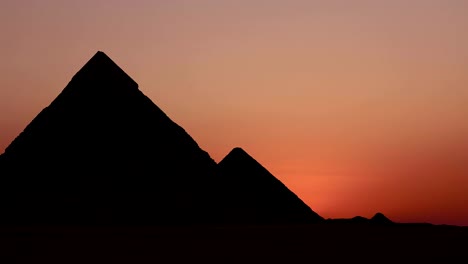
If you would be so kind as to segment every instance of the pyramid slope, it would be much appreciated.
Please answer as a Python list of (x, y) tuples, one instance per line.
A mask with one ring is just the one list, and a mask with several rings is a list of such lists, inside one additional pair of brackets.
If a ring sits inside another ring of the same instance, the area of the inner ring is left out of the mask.
[(184, 129), (175, 123), (147, 97), (138, 89), (138, 85), (103, 52), (97, 52), (76, 74), (53, 102), (41, 111), (15, 140), (9, 145), (0, 159), (2, 174), (2, 206), (9, 209), (4, 214), (13, 222), (42, 223), (143, 223), (209, 221), (213, 203), (216, 164), (206, 152), (202, 150)]
[(294, 223), (307, 223), (321, 221), (324, 219), (313, 211), (299, 198), (260, 164), (241, 148), (234, 148), (218, 165), (224, 181), (226, 202), (226, 218), (239, 222), (269, 224)]

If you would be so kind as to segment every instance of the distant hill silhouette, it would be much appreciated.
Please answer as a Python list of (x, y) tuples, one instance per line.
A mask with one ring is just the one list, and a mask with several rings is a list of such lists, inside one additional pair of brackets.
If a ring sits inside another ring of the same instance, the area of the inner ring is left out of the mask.
[(370, 220), (366, 218), (361, 216), (356, 216), (350, 219), (350, 221), (354, 223), (368, 223), (369, 221)]
[(226, 206), (225, 212), (227, 221), (243, 223), (268, 223), (272, 224), (287, 223), (308, 223), (321, 221), (324, 219), (313, 211), (300, 199), (266, 169), (241, 148), (235, 148), (218, 164), (223, 178), (224, 187), (223, 187)]
[(379, 212), (380, 213), (376, 213), (373, 217), (369, 219), (361, 216), (356, 216), (352, 218), (343, 218), (327, 219), (327, 222), (332, 223), (337, 223), (358, 224), (367, 224), (384, 225), (388, 225), (395, 224), (394, 222), (389, 219), (383, 214)]
[(5, 152), (0, 158), (1, 194), (2, 222), (24, 224), (84, 224), (110, 224), (131, 223), (135, 224), (212, 222), (217, 220), (212, 208), (218, 208), (216, 196), (217, 189), (216, 164), (181, 127), (175, 123), (147, 97), (138, 89), (138, 85), (103, 52), (97, 52), (77, 73), (53, 102), (39, 113), (17, 138), (7, 147)]

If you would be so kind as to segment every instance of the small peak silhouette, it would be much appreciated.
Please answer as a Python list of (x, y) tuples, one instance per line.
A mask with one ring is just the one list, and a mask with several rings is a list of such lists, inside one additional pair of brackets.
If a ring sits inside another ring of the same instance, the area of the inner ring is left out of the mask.
[(228, 221), (232, 221), (240, 223), (263, 224), (298, 223), (307, 223), (320, 221), (324, 219), (309, 208), (306, 204), (245, 151), (241, 147), (236, 147), (218, 164), (224, 184), (226, 217)]
[(234, 147), (231, 151), (227, 156), (238, 155), (246, 155), (250, 157), (250, 155), (244, 150), (240, 147)]
[(32, 224), (74, 224), (117, 224), (126, 223), (137, 224), (210, 222), (215, 220), (215, 190), (217, 165), (205, 151), (201, 149), (186, 131), (172, 120), (138, 89), (138, 84), (133, 80), (103, 52), (99, 51), (81, 68), (51, 104), (43, 109), (6, 149), (0, 160), (2, 164), (0, 204), (4, 210), (1, 221), (6, 222)]
[(344, 218), (328, 219), (329, 222), (336, 223), (358, 224), (386, 225), (393, 224), (395, 223), (389, 219), (381, 213), (376, 213), (373, 217), (369, 219), (361, 216), (356, 216), (352, 218)]
[(370, 220), (372, 223), (381, 224), (393, 224), (394, 222), (389, 219), (383, 214), (379, 212), (375, 214)]

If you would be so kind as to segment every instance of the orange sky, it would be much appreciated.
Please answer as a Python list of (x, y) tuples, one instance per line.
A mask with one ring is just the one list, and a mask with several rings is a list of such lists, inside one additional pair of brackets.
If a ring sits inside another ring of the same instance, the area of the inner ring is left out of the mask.
[(287, 1), (222, 1), (212, 0), (122, 1), (90, 0), (75, 1), (47, 0), (8, 0), (0, 2), (0, 153), (34, 117), (58, 95), (72, 77), (96, 51), (103, 50), (139, 84), (141, 89), (176, 122), (185, 128), (217, 162), (236, 145), (244, 148), (323, 217), (371, 216), (379, 210), (395, 221), (424, 221), (436, 223), (468, 225), (468, 55), (468, 1), (449, 0)]

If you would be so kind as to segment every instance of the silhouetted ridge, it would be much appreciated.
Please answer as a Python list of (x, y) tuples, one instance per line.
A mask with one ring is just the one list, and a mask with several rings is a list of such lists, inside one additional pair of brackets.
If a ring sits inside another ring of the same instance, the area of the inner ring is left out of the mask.
[(235, 148), (218, 164), (223, 178), (224, 188), (226, 200), (226, 217), (228, 221), (250, 223), (269, 223), (273, 224), (282, 223), (303, 223), (314, 222), (324, 220), (319, 215), (314, 212), (300, 199), (253, 158), (241, 148)]
[(216, 164), (181, 127), (174, 122), (138, 89), (138, 85), (103, 52), (97, 52), (77, 73), (53, 102), (41, 111), (25, 129), (6, 149), (0, 160), (3, 165), (0, 171), (3, 180), (0, 204), (4, 209), (1, 221), (17, 223), (59, 223), (122, 224), (188, 223), (216, 221), (216, 210)]
[(381, 213), (377, 213), (370, 219), (360, 216), (356, 216), (352, 218), (343, 218), (327, 219), (328, 222), (335, 223), (357, 224), (364, 224), (381, 225), (385, 225), (394, 224), (394, 222), (393, 222)]

